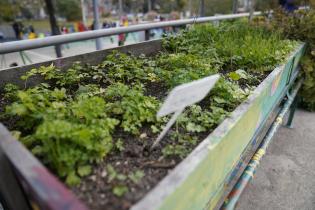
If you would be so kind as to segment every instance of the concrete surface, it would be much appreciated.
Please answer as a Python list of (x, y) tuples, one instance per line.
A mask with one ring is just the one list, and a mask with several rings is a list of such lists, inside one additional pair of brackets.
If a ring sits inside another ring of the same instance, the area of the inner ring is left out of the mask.
[[(87, 40), (85, 41), (81, 41), (62, 45), (62, 53), (64, 57), (87, 53), (91, 52), (96, 50), (95, 40)], [(31, 61), (26, 60), (26, 64), (36, 63), (51, 60), (56, 58), (55, 51), (54, 47), (46, 47), (30, 50), (23, 51), (24, 53)], [(15, 62), (19, 65), (23, 65), (23, 61), (20, 54), (17, 52), (15, 53), (9, 53), (4, 55), (0, 55), (0, 70), (3, 69), (8, 68), (11, 64)], [(101, 43), (103, 49), (113, 48), (118, 46), (118, 36), (112, 36), (111, 38), (107, 37), (101, 38)], [(140, 42), (140, 36), (142, 32), (136, 32), (134, 33), (129, 33), (129, 34), (125, 43), (126, 45), (135, 43)]]
[(236, 210), (274, 210), (314, 210), (315, 208), (315, 120), (315, 113), (311, 113), (299, 110), (296, 114), (293, 124), (294, 128), (290, 129), (285, 127), (280, 128), (277, 133), (267, 151), (260, 165), (254, 178), (244, 192), (237, 206)]

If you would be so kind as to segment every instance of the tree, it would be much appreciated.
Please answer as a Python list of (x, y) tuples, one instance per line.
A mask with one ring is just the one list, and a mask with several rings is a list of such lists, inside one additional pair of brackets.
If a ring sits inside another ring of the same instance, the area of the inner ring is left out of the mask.
[(0, 0), (0, 21), (7, 21), (5, 22), (13, 21), (15, 18), (15, 16), (18, 12), (18, 8), (13, 5), (9, 0)]
[(57, 0), (57, 12), (60, 16), (64, 17), (68, 20), (70, 21), (77, 20), (81, 19), (82, 15), (81, 13), (80, 2), (79, 0)]
[[(225, 14), (232, 13), (233, 7), (233, 0), (204, 0), (204, 12), (206, 16), (210, 16), (216, 14)], [(198, 11), (200, 11), (201, 3), (202, 5), (202, 0), (195, 0), (197, 1), (193, 1), (192, 9), (194, 12), (194, 13), (198, 14)]]

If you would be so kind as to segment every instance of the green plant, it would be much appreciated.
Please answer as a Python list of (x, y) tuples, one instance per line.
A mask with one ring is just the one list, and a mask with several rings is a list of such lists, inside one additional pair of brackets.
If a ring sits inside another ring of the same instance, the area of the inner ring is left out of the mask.
[(164, 42), (164, 47), (168, 50), (177, 53), (183, 52), (188, 53), (192, 53), (205, 56), (208, 55), (221, 61), (219, 63), (227, 70), (234, 70), (241, 69), (253, 71), (271, 71), (277, 65), (282, 62), (286, 55), (298, 44), (295, 42), (281, 39), (280, 34), (276, 32), (272, 33), (268, 33), (269, 31), (262, 27), (251, 26), (246, 23), (239, 21), (232, 24), (226, 23), (216, 26), (208, 24), (195, 26), (190, 30), (182, 32), (179, 36), (169, 36)]
[(148, 96), (144, 96), (144, 89), (142, 86), (138, 85), (131, 88), (121, 83), (117, 83), (108, 87), (104, 95), (105, 99), (110, 102), (106, 106), (106, 110), (112, 114), (116, 118), (121, 119), (121, 126), (126, 132), (130, 132), (134, 134), (139, 134), (139, 128), (145, 123), (152, 123), (156, 121), (155, 115), (159, 105), (159, 102), (155, 98)]
[(32, 133), (20, 136), (20, 140), (30, 148), (36, 155), (40, 156), (45, 163), (51, 166), (62, 177), (69, 176), (66, 180), (72, 184), (76, 183), (75, 178), (77, 168), (80, 176), (85, 174), (82, 169), (83, 166), (87, 168), (86, 164), (92, 161), (99, 161), (109, 153), (112, 147), (112, 142), (111, 133), (119, 121), (108, 117), (105, 111), (105, 102), (102, 98), (94, 96), (92, 97), (80, 97), (74, 100), (68, 97), (65, 89), (59, 89), (49, 90), (49, 85), (43, 84), (34, 88), (30, 88), (24, 91), (18, 91), (17, 96), (17, 100), (11, 105), (6, 108), (6, 115), (18, 116), (20, 119), (18, 126), (23, 133)]
[(315, 27), (315, 9), (309, 10), (301, 10), (297, 11), (293, 14), (288, 14), (282, 10), (277, 10), (275, 13), (275, 17), (271, 24), (267, 24), (266, 28), (267, 27), (271, 30), (279, 30), (284, 37), (305, 42), (309, 45), (306, 51), (306, 57), (302, 61), (302, 65), (305, 77), (305, 81), (303, 85), (302, 90), (300, 94), (302, 97), (302, 106), (308, 110), (315, 111), (315, 76), (314, 72), (315, 66), (315, 33), (314, 35)]
[(113, 194), (119, 197), (123, 196), (123, 195), (129, 191), (129, 187), (122, 183), (125, 181), (130, 181), (134, 183), (134, 184), (138, 184), (144, 175), (143, 171), (138, 170), (134, 172), (132, 172), (127, 175), (117, 172), (112, 165), (107, 165), (108, 181), (110, 183), (114, 185), (114, 186), (112, 189)]
[(154, 60), (146, 58), (144, 55), (138, 57), (132, 56), (114, 51), (113, 53), (107, 56), (105, 61), (101, 63), (98, 67), (101, 71), (105, 69), (107, 73), (99, 76), (103, 78), (111, 83), (119, 82), (125, 84), (136, 84), (150, 82), (155, 82), (159, 80), (157, 76), (155, 71), (156, 63)]
[(170, 137), (173, 141), (172, 143), (165, 146), (162, 150), (162, 152), (163, 156), (168, 157), (177, 156), (181, 158), (183, 158), (187, 156), (191, 151), (194, 145), (195, 146), (197, 143), (197, 137), (192, 135), (182, 134), (181, 133), (172, 131), (172, 132), (169, 133)]
[[(20, 90), (17, 86), (7, 85), (4, 90), (7, 104), (3, 122), (16, 122), (9, 127), (13, 134), (38, 157), (70, 185), (75, 185), (79, 183), (81, 178), (93, 172), (92, 165), (101, 161), (109, 155), (119, 155), (124, 154), (124, 147), (128, 144), (128, 150), (135, 136), (141, 139), (137, 144), (147, 144), (146, 139), (155, 138), (169, 120), (169, 116), (157, 119), (156, 114), (166, 94), (175, 86), (215, 74), (221, 74), (221, 78), (208, 96), (201, 102), (186, 109), (168, 135), (172, 142), (162, 148), (163, 155), (184, 158), (194, 147), (203, 136), (209, 133), (231, 113), (238, 105), (244, 101), (250, 92), (259, 82), (259, 78), (284, 59), (296, 43), (281, 39), (278, 33), (266, 35), (265, 30), (242, 22), (235, 26), (226, 23), (215, 26), (210, 24), (195, 26), (188, 30), (183, 31), (177, 36), (172, 35), (163, 39), (164, 50), (156, 55), (151, 57), (129, 55), (115, 51), (106, 57), (105, 61), (93, 66), (76, 63), (65, 72), (52, 65), (31, 70), (22, 77), (25, 81), (25, 90)], [(108, 165), (106, 171), (108, 175), (107, 179), (111, 186), (112, 192), (117, 196), (123, 196), (128, 190), (129, 184), (138, 184), (144, 175), (144, 171), (133, 171), (126, 175), (115, 170), (112, 166)], [(33, 87), (27, 87), (27, 81), (34, 77), (40, 77), (46, 82)]]

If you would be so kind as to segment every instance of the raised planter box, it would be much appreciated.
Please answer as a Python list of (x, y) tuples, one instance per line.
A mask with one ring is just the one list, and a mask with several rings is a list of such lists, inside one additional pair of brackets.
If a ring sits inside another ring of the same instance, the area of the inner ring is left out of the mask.
[[(298, 74), (298, 64), (306, 46), (302, 43), (287, 59), (285, 63), (272, 71), (269, 75), (252, 93), (244, 103), (237, 107), (230, 117), (225, 120), (204, 140), (200, 143), (188, 157), (184, 160), (152, 190), (141, 200), (130, 209), (135, 210), (195, 210), (219, 208), (224, 198), (248, 161), (273, 119), (276, 108), (283, 99), (288, 88), (292, 85)], [(34, 209), (51, 210), (82, 210), (87, 208), (61, 183), (22, 145), (12, 137), (7, 129), (0, 125), (0, 164), (4, 164), (7, 174), (0, 175), (0, 199), (5, 201), (5, 208), (12, 209), (30, 209), (30, 204)], [(44, 65), (49, 65), (53, 62), (58, 68), (67, 69), (75, 60), (92, 64), (100, 63), (113, 49), (109, 49), (95, 52), (22, 67), (13, 68), (0, 71), (0, 89), (9, 82), (24, 86), (24, 82), (19, 79), (26, 71)], [(130, 52), (136, 55), (142, 54), (151, 55), (156, 53), (162, 49), (160, 40), (156, 40), (114, 49), (123, 52)], [(40, 78), (33, 78), (27, 83), (35, 85), (40, 82)]]

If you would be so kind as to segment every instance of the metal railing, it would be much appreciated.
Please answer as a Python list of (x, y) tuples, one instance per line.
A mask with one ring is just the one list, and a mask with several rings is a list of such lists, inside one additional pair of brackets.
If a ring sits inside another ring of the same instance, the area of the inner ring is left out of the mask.
[[(0, 44), (0, 54), (4, 54), (26, 50), (39, 48), (56, 45), (86, 40), (99, 38), (102, 37), (121, 34), (126, 33), (142, 31), (147, 31), (151, 29), (170, 27), (192, 24), (197, 23), (203, 23), (207, 22), (224, 20), (240, 18), (244, 17), (248, 17), (252, 14), (248, 13), (239, 13), (241, 14), (217, 15), (219, 16), (203, 17), (195, 18), (179, 20), (150, 23), (129, 26), (127, 27), (121, 27), (109, 29), (102, 29), (90, 31), (61, 35), (52, 36), (44, 38), (40, 38), (32, 40), (25, 40), (8, 42)], [(253, 14), (254, 16), (261, 15), (261, 12), (254, 12)]]

